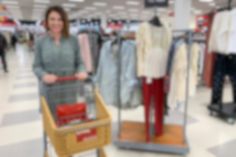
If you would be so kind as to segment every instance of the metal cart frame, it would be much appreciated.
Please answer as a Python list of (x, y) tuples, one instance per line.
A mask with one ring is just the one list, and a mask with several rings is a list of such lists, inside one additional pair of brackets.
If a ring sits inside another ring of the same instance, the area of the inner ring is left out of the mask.
[[(44, 132), (46, 136), (47, 136), (54, 147), (58, 157), (70, 157), (75, 154), (93, 149), (97, 149), (97, 155), (100, 157), (104, 157), (106, 156), (103, 150), (103, 146), (110, 144), (111, 140), (111, 117), (99, 92), (96, 89), (94, 90), (95, 94), (96, 120), (90, 121), (75, 125), (62, 127), (58, 127), (55, 122), (53, 118), (52, 113), (49, 108), (46, 98), (44, 97), (41, 98), (42, 112)], [(82, 131), (90, 129), (93, 129), (96, 128), (97, 132), (96, 138), (91, 140), (78, 142), (76, 139), (76, 134), (78, 131)], [(47, 151), (47, 147), (45, 147), (45, 157), (49, 157)]]

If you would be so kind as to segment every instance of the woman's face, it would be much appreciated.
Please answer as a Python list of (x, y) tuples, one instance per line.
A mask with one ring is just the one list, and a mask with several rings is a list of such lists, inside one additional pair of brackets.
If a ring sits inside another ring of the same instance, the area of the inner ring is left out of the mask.
[(53, 11), (49, 14), (48, 21), (48, 25), (50, 32), (58, 34), (58, 33), (62, 33), (62, 32), (64, 25), (63, 21), (59, 13), (58, 13), (54, 11)]

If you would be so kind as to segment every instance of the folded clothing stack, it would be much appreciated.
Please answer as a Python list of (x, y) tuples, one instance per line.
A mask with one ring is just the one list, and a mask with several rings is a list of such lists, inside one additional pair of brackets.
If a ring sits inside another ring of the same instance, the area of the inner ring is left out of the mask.
[[(57, 122), (58, 126), (62, 126), (76, 124), (83, 123), (83, 122), (92, 120), (94, 119), (90, 119), (87, 113), (87, 104), (85, 103), (77, 103), (73, 104), (66, 104), (58, 105), (57, 110)], [(76, 135), (77, 141), (80, 142), (87, 140), (93, 139), (97, 137), (97, 132), (95, 128), (91, 129), (89, 129), (77, 132)]]
[(88, 120), (87, 115), (87, 104), (85, 103), (77, 103), (73, 104), (66, 104), (58, 105), (57, 108), (56, 112), (57, 116), (57, 122), (58, 126), (68, 125), (83, 122)]

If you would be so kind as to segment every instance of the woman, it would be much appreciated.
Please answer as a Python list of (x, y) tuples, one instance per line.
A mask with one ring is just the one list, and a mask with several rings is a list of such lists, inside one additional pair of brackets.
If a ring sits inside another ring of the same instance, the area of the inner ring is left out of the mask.
[[(87, 78), (87, 74), (84, 70), (84, 67), (81, 60), (80, 55), (78, 44), (76, 37), (70, 36), (69, 33), (69, 24), (67, 16), (65, 12), (62, 7), (54, 6), (49, 8), (46, 12), (45, 17), (45, 25), (47, 33), (38, 40), (36, 44), (36, 51), (35, 58), (33, 66), (33, 70), (37, 77), (38, 77), (40, 86), (39, 85), (40, 94), (48, 98), (49, 96), (48, 103), (54, 117), (56, 117), (55, 110), (56, 110), (56, 106), (62, 103), (69, 103), (65, 102), (53, 101), (58, 99), (65, 100), (68, 96), (76, 98), (75, 92), (68, 93), (68, 91), (58, 95), (51, 92), (54, 88), (62, 91), (63, 85), (57, 83), (58, 77), (67, 76), (75, 76), (79, 80), (84, 80)], [(58, 88), (56, 87), (62, 87), (62, 88)], [(70, 85), (74, 85), (70, 83)]]

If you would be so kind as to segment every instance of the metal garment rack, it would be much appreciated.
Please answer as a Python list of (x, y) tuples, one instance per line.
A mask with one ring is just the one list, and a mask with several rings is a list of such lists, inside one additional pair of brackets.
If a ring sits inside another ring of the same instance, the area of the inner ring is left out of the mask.
[[(187, 67), (186, 87), (185, 104), (184, 113), (183, 126), (183, 130), (182, 128), (183, 134), (183, 142), (185, 146), (181, 147), (177, 145), (152, 143), (148, 143), (144, 142), (142, 143), (120, 139), (122, 130), (122, 110), (120, 92), (120, 78), (116, 78), (119, 84), (119, 88), (117, 89), (119, 94), (118, 107), (119, 105), (118, 114), (118, 130), (117, 137), (115, 140), (114, 144), (118, 146), (119, 148), (128, 149), (147, 151), (154, 152), (166, 153), (175, 154), (185, 155), (186, 154), (190, 151), (186, 134), (187, 134), (187, 123), (188, 115), (189, 95), (189, 91), (190, 71), (190, 66), (192, 54), (191, 51), (191, 46), (193, 42), (193, 31), (191, 30), (176, 30), (172, 32), (177, 32), (186, 34), (187, 38), (187, 49), (188, 53), (187, 58), (188, 56)], [(121, 73), (121, 67), (120, 69), (121, 62), (119, 58), (118, 64), (119, 68), (118, 72)], [(121, 46), (121, 39), (119, 36), (119, 43)], [(137, 130), (131, 130), (131, 132), (135, 132)], [(121, 53), (119, 53), (119, 57), (121, 57)]]

